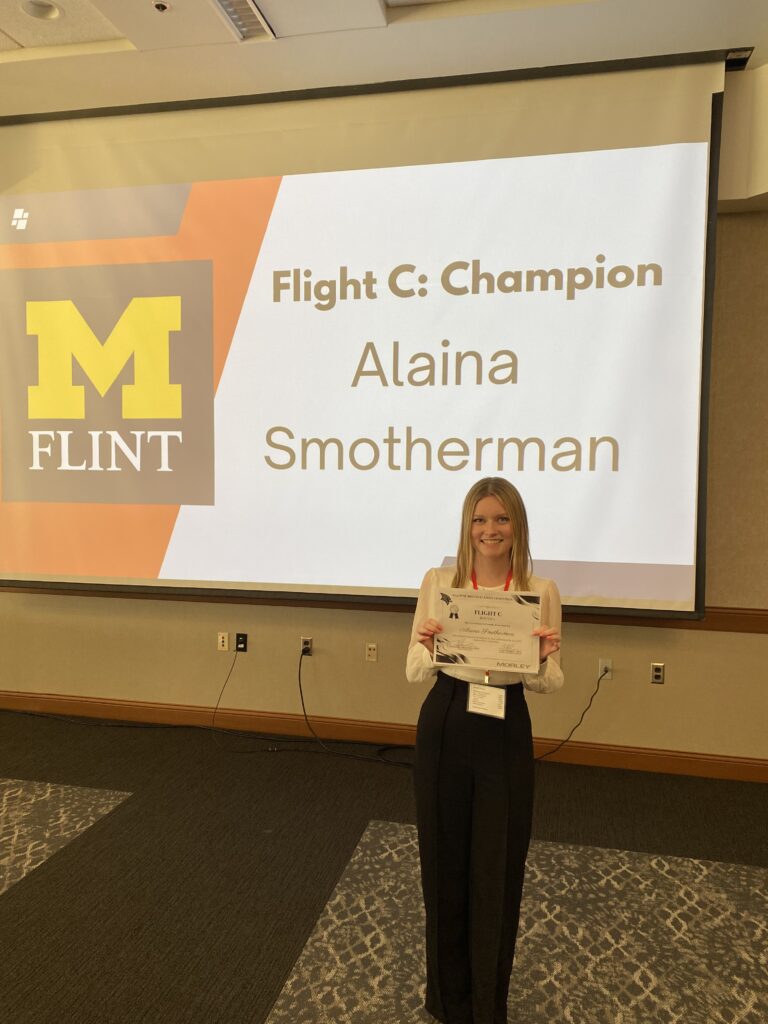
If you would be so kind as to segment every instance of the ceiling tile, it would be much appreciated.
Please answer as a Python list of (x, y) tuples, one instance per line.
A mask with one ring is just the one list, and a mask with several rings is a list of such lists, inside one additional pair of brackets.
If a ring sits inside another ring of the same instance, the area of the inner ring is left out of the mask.
[(88, 0), (54, 0), (61, 13), (57, 18), (44, 19), (33, 17), (25, 13), (21, 7), (21, 0), (5, 1), (0, 12), (0, 30), (23, 47), (46, 47), (70, 44), (110, 40), (120, 36), (113, 24)]

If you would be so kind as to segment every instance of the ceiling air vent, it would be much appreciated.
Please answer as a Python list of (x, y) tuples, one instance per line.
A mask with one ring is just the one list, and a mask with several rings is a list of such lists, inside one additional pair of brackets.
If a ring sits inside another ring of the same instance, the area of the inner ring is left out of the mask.
[(242, 40), (262, 39), (274, 39), (275, 35), (268, 22), (253, 0), (216, 0), (217, 4)]

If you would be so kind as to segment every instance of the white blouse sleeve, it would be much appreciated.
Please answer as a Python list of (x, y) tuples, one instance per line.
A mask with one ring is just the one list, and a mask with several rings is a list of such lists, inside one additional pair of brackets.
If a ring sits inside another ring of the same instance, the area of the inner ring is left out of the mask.
[[(555, 692), (563, 686), (564, 678), (560, 663), (560, 651), (548, 656), (537, 674), (529, 674), (523, 675), (523, 683), (526, 688), (534, 692), (545, 693)], [(560, 632), (562, 627), (562, 616), (561, 601), (557, 585), (551, 580), (546, 580), (545, 585), (541, 593), (541, 626), (554, 627)]]
[(436, 571), (431, 568), (425, 576), (420, 589), (416, 606), (406, 664), (406, 679), (412, 683), (433, 683), (437, 674), (437, 668), (433, 665), (430, 653), (427, 649), (416, 637), (416, 626), (426, 619), (438, 617), (438, 585)]

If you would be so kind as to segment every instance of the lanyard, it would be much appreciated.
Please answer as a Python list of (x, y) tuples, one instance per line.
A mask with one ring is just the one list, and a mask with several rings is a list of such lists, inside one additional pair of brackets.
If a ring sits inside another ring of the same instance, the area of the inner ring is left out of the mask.
[[(511, 567), (507, 575), (506, 580), (504, 587), (504, 591), (507, 592), (509, 589), (513, 576), (512, 568)], [(475, 570), (473, 568), (471, 575), (471, 580), (474, 590), (478, 590), (478, 586), (477, 581)]]
[[(513, 574), (512, 569), (510, 566), (506, 579), (504, 587), (506, 593), (509, 589)], [(478, 591), (478, 587), (476, 575), (474, 567), (471, 574), (471, 580), (474, 590)], [(487, 686), (490, 681), (490, 673), (487, 669), (484, 673), (484, 682)]]

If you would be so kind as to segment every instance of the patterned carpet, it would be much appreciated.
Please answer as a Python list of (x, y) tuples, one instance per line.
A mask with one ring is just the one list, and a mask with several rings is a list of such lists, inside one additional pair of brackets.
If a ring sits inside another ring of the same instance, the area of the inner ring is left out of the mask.
[(0, 779), (0, 895), (127, 798), (128, 793), (13, 779)]
[[(517, 957), (510, 996), (510, 1023), (523, 1024), (762, 1024), (768, 1021), (768, 870), (748, 866), (534, 841), (529, 857)], [(370, 823), (269, 1016), (266, 1024), (419, 1024), (432, 1020), (422, 1008), (423, 923), (415, 827), (377, 820)]]

